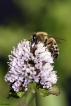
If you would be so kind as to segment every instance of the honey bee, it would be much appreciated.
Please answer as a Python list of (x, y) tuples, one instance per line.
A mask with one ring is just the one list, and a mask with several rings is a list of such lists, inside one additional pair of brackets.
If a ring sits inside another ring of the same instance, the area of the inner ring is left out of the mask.
[[(38, 33), (34, 33), (31, 37), (31, 46), (33, 43), (38, 44), (40, 42), (41, 42), (45, 45), (43, 46), (46, 46), (51, 53), (52, 57), (54, 58), (58, 58), (59, 54), (59, 49), (56, 41), (54, 37), (48, 35), (48, 33), (44, 32), (36, 32)], [(61, 40), (63, 40), (62, 38)], [(60, 39), (60, 38), (59, 37), (59, 39)]]

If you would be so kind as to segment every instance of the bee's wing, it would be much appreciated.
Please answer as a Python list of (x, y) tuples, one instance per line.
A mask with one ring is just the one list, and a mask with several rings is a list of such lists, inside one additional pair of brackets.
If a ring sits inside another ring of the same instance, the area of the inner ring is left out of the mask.
[(56, 42), (59, 44), (61, 44), (61, 41), (60, 40), (55, 38)]
[(61, 40), (66, 41), (65, 39), (54, 36), (49, 35), (49, 37), (53, 37), (57, 42), (57, 43), (61, 44)]

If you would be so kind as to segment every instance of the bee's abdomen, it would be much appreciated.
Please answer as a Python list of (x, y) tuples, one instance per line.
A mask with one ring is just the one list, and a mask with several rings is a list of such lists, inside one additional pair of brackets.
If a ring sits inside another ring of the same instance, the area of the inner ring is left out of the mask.
[(57, 45), (50, 45), (52, 46), (47, 46), (49, 47), (49, 51), (50, 51), (53, 58), (58, 58), (59, 54), (59, 50)]
[(55, 52), (57, 53), (54, 53), (53, 57), (57, 59), (59, 55), (59, 52)]
[(54, 55), (53, 56), (54, 58), (58, 58), (59, 54), (59, 50), (57, 46), (54, 50)]

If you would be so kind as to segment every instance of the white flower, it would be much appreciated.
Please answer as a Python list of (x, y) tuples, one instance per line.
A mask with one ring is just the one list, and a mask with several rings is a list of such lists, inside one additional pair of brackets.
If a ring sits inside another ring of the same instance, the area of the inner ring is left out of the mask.
[(49, 51), (47, 47), (45, 47), (43, 43), (35, 44), (34, 42), (34, 44), (30, 46), (30, 42), (25, 40), (23, 41), (22, 42), (18, 44), (16, 48), (13, 48), (13, 51), (11, 51), (11, 55), (9, 55), (9, 61), (11, 62), (8, 62), (9, 66), (9, 70), (5, 77), (5, 81), (9, 82), (12, 86), (12, 89), (17, 92), (20, 91), (20, 88), (25, 90), (26, 92), (28, 89), (28, 84), (31, 82), (36, 82), (36, 84), (40, 84), (43, 88), (50, 89), (52, 88), (52, 85), (57, 83), (57, 76), (55, 71), (53, 71), (53, 67), (52, 65), (53, 61), (53, 57), (52, 57), (50, 52)]

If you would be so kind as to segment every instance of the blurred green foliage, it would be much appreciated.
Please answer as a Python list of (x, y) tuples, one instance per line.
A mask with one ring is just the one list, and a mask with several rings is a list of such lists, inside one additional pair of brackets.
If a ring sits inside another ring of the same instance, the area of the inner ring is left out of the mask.
[[(54, 66), (56, 71), (57, 69), (58, 81), (58, 85), (59, 85), (61, 90), (61, 94), (57, 97), (56, 96), (52, 96), (44, 97), (44, 98), (37, 94), (37, 104), (41, 106), (71, 106), (70, 102), (71, 98), (71, 90), (70, 92), (71, 86), (71, 46), (71, 6), (71, 0), (31, 0), (12, 0), (14, 1), (6, 0), (8, 1), (2, 0), (4, 1), (0, 1), (0, 10), (2, 18), (0, 18), (0, 106), (3, 104), (7, 103), (11, 106), (17, 106), (17, 103), (21, 100), (13, 99), (6, 99), (9, 89), (9, 88), (8, 84), (4, 81), (4, 77), (7, 71), (8, 71), (8, 67), (7, 63), (8, 59), (8, 55), (9, 55), (13, 47), (17, 45), (17, 43), (24, 39), (30, 39), (31, 34), (34, 32), (40, 31), (44, 31), (51, 35), (66, 39), (66, 41), (61, 40), (61, 44), (57, 44), (59, 45), (60, 53), (59, 58), (55, 61)], [(5, 7), (4, 4), (4, 3), (6, 3)]]

